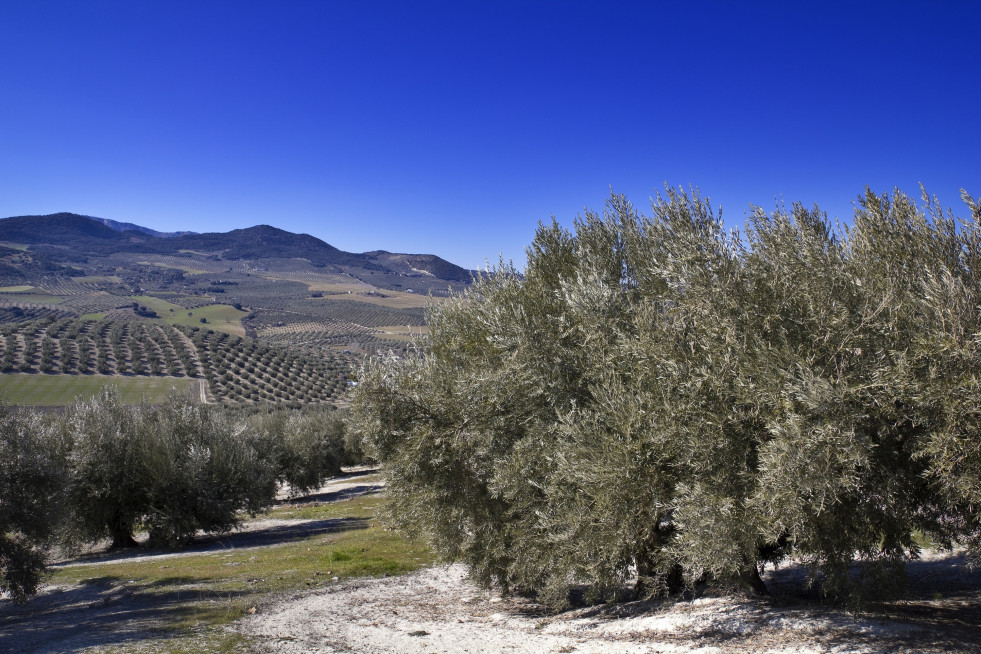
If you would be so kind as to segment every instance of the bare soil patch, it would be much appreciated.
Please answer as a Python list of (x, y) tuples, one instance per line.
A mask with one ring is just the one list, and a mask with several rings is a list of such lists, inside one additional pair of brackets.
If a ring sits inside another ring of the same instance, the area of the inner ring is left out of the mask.
[(284, 598), (232, 626), (252, 638), (261, 651), (285, 653), (482, 653), (486, 652), (545, 653), (777, 652), (981, 652), (981, 572), (968, 570), (963, 555), (930, 553), (909, 566), (910, 587), (904, 599), (854, 613), (826, 606), (799, 593), (802, 568), (791, 566), (768, 574), (768, 582), (779, 590), (773, 598), (705, 596), (685, 601), (636, 602), (579, 609), (551, 615), (527, 599), (501, 597), (470, 584), (462, 566), (435, 567), (397, 578), (355, 580), (312, 593)]

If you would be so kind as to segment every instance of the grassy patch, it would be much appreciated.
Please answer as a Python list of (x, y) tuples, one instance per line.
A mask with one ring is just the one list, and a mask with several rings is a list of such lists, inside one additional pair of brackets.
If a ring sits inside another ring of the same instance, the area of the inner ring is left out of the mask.
[(191, 382), (190, 378), (125, 376), (93, 375), (60, 375), (15, 373), (0, 375), (0, 390), (6, 402), (16, 405), (37, 406), (63, 406), (71, 404), (76, 396), (88, 398), (97, 393), (105, 385), (112, 384), (119, 388), (121, 397), (124, 403), (137, 404), (145, 394), (151, 403), (162, 403), (175, 386), (180, 390), (187, 391)]
[(392, 340), (408, 342), (417, 340), (422, 336), (428, 334), (429, 330), (428, 326), (409, 326), (390, 326), (376, 327), (381, 333), (376, 336)]
[[(166, 322), (171, 324), (205, 328), (224, 332), (241, 337), (245, 335), (244, 328), (241, 323), (241, 319), (248, 314), (248, 311), (236, 309), (230, 305), (216, 304), (190, 310), (188, 309), (175, 310), (174, 314), (160, 314)], [(201, 323), (201, 318), (205, 318), (207, 323)]]
[(103, 319), (108, 315), (106, 313), (98, 312), (90, 313), (81, 315), (79, 319), (86, 320), (90, 320), (97, 321)]
[(55, 304), (63, 302), (65, 298), (53, 295), (40, 293), (6, 293), (0, 292), (0, 298), (15, 303)]
[(395, 532), (373, 523), (366, 527), (337, 533), (321, 534), (285, 544), (140, 561), (68, 566), (56, 570), (50, 581), (57, 584), (108, 583), (113, 580), (127, 580), (128, 586), (149, 593), (170, 592), (178, 587), (191, 598), (206, 601), (220, 595), (256, 596), (336, 583), (332, 577), (377, 576), (409, 572), (432, 562), (432, 555), (424, 544), (407, 540)]
[[(249, 313), (244, 310), (239, 310), (229, 305), (221, 304), (210, 305), (193, 309), (189, 309), (156, 297), (148, 296), (130, 296), (132, 300), (156, 312), (161, 320), (168, 324), (204, 328), (220, 331), (239, 336), (244, 336), (244, 328), (241, 323), (241, 319)], [(206, 323), (201, 323), (201, 318), (205, 318)]]
[(130, 296), (129, 299), (154, 311), (166, 321), (171, 309), (176, 313), (181, 310), (186, 313), (187, 309), (178, 305), (156, 297), (143, 295)]
[(227, 632), (222, 626), (239, 619), (284, 592), (330, 586), (345, 578), (402, 574), (433, 563), (433, 555), (423, 543), (408, 539), (379, 525), (373, 517), (379, 498), (363, 497), (320, 505), (318, 518), (338, 520), (338, 529), (274, 545), (217, 551), (173, 557), (150, 557), (140, 561), (72, 565), (54, 569), (50, 583), (99, 589), (118, 593), (120, 589), (137, 600), (141, 610), (155, 613), (157, 625), (144, 639), (105, 650), (116, 652), (226, 652), (249, 651), (251, 642), (247, 636)]
[[(266, 513), (268, 517), (280, 519), (299, 519), (310, 520), (337, 519), (346, 517), (367, 520), (372, 518), (376, 515), (382, 500), (378, 495), (364, 495), (342, 502), (326, 503), (314, 502), (304, 503), (302, 499), (282, 504)], [(366, 477), (363, 481), (360, 477), (357, 482), (371, 483)]]
[(0, 287), (0, 293), (20, 293), (33, 290), (36, 287), (28, 285), (21, 285), (17, 286), (12, 286)]
[(430, 305), (431, 301), (428, 295), (401, 292), (388, 290), (365, 291), (363, 287), (360, 292), (329, 294), (325, 293), (323, 298), (311, 298), (311, 302), (324, 299), (333, 300), (352, 300), (396, 309), (415, 308), (424, 308)]
[(181, 270), (191, 275), (204, 274), (209, 271), (188, 266), (182, 266), (167, 264), (161, 262), (139, 261), (135, 263), (146, 265), (152, 265), (165, 268)]

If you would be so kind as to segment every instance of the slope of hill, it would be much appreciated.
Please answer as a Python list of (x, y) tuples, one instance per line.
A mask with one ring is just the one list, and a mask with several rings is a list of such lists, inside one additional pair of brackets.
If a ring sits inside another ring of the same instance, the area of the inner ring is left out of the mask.
[(186, 231), (174, 232), (160, 232), (156, 230), (131, 223), (118, 221), (90, 216), (83, 216), (98, 222), (116, 231), (122, 232), (127, 231), (135, 231), (144, 233), (159, 238), (171, 238), (185, 235), (194, 234), (195, 232)]
[[(31, 251), (56, 263), (97, 264), (93, 259), (124, 253), (195, 256), (206, 259), (239, 262), (244, 260), (301, 259), (327, 272), (340, 272), (364, 281), (385, 282), (398, 277), (430, 278), (420, 284), (428, 289), (433, 280), (465, 285), (471, 278), (470, 272), (439, 257), (428, 254), (393, 254), (388, 252), (348, 253), (308, 234), (296, 234), (267, 225), (262, 225), (220, 233), (204, 233), (162, 234), (141, 226), (67, 213), (39, 216), (19, 216), (0, 220), (0, 242), (27, 245)], [(268, 264), (259, 266), (267, 271), (272, 268)]]
[(208, 400), (236, 404), (250, 404), (261, 402), (320, 404), (336, 401), (346, 387), (346, 376), (351, 367), (352, 356), (341, 353), (333, 355), (322, 352), (314, 355), (281, 345), (270, 345), (212, 330), (156, 324), (152, 321), (103, 319), (99, 321), (49, 317), (45, 319), (0, 325), (0, 373), (21, 375), (18, 386), (31, 386), (40, 397), (27, 399), (26, 404), (42, 405), (50, 403), (43, 396), (49, 385), (45, 380), (65, 385), (64, 377), (71, 377), (80, 391), (91, 390), (91, 379), (111, 380), (123, 388), (146, 379), (199, 379), (205, 383), (205, 396)]
[[(151, 375), (198, 377), (216, 402), (336, 402), (346, 386), (340, 382), (361, 355), (387, 351), (405, 352), (412, 340), (425, 334), (426, 306), (467, 287), (471, 273), (434, 255), (384, 252), (347, 253), (312, 236), (263, 225), (228, 232), (161, 236), (135, 225), (64, 213), (44, 216), (21, 216), (0, 220), (0, 374), (40, 377), (117, 375), (126, 380)], [(185, 332), (193, 365), (179, 359), (174, 328)], [(270, 347), (289, 356), (263, 353), (266, 364), (250, 364), (253, 353)]]

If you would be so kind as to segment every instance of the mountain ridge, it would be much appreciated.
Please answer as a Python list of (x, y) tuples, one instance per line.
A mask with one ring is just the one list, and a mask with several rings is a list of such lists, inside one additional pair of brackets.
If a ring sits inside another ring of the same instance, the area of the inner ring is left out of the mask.
[[(394, 253), (378, 250), (362, 253), (345, 252), (310, 234), (298, 234), (265, 224), (223, 232), (197, 233), (189, 232), (163, 233), (137, 225), (66, 212), (56, 214), (17, 216), (0, 219), (0, 241), (27, 245), (32, 252), (51, 259), (56, 263), (75, 262), (122, 253), (139, 253), (177, 256), (190, 251), (225, 260), (303, 259), (318, 268), (349, 274), (360, 279), (370, 277), (377, 284), (379, 275), (404, 276), (428, 275), (435, 279), (467, 284), (472, 278), (472, 272), (433, 254)], [(72, 252), (64, 252), (68, 244)]]

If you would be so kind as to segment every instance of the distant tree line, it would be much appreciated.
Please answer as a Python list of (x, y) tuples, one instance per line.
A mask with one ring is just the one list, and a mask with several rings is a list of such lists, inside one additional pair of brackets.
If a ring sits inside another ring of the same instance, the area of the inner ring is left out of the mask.
[(111, 539), (111, 548), (134, 546), (136, 531), (146, 531), (149, 546), (176, 548), (186, 545), (198, 531), (224, 533), (236, 527), (245, 515), (253, 515), (269, 506), (284, 483), (294, 495), (316, 488), (346, 465), (360, 459), (360, 452), (346, 433), (346, 422), (339, 412), (321, 409), (283, 410), (251, 415), (235, 414), (215, 405), (193, 404), (186, 394), (175, 394), (161, 407), (123, 405), (115, 388), (107, 387), (90, 400), (78, 400), (61, 416), (12, 409), (0, 403), (0, 589), (21, 602), (35, 592), (41, 580), (49, 547), (56, 544), (69, 551), (81, 545)]
[(428, 338), (417, 356), (375, 358), (360, 371), (352, 418), (370, 450), (385, 466), (391, 515), (401, 527), (427, 535), (443, 557), (468, 563), (475, 578), (562, 605), (572, 585), (588, 585), (592, 599), (612, 598), (631, 579), (638, 596), (673, 593), (707, 581), (766, 590), (760, 573), (765, 564), (800, 556), (826, 595), (858, 599), (902, 584), (904, 563), (917, 555), (920, 534), (944, 548), (962, 544), (981, 554), (981, 205), (964, 193), (972, 217), (961, 222), (924, 193), (921, 203), (901, 192), (861, 195), (850, 226), (832, 225), (821, 211), (798, 205), (769, 212), (753, 206), (744, 232), (730, 231), (699, 193), (669, 190), (652, 201), (652, 216), (641, 216), (623, 196), (612, 195), (603, 214), (586, 213), (568, 230), (555, 223), (539, 226), (523, 272), (503, 263), (461, 296), (432, 307)]

